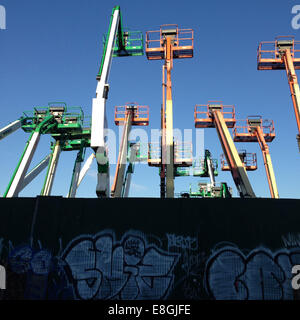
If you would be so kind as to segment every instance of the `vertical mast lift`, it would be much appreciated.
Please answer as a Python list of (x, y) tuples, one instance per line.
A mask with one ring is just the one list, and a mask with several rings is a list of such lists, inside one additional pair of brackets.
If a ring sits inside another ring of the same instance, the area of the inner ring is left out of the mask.
[[(173, 121), (172, 83), (171, 82), (171, 71), (173, 67), (173, 59), (184, 58), (193, 58), (193, 29), (178, 29), (178, 25), (162, 25), (159, 31), (148, 31), (146, 34), (146, 53), (148, 60), (164, 60), (165, 62), (162, 69), (163, 75), (163, 79), (162, 83), (163, 89), (163, 101), (161, 115), (162, 135), (161, 140), (162, 156), (160, 177), (161, 175), (161, 198), (167, 197), (172, 198), (174, 197), (174, 156)], [(165, 72), (166, 74), (166, 84), (165, 81)]]
[(132, 32), (123, 30), (121, 15), (120, 6), (115, 6), (113, 9), (110, 21), (108, 33), (105, 39), (104, 50), (98, 75), (97, 76), (97, 81), (96, 96), (93, 100), (92, 113), (91, 136), (91, 147), (94, 149), (98, 166), (98, 183), (96, 189), (97, 197), (109, 197), (109, 173), (108, 152), (105, 140), (105, 132), (107, 127), (106, 108), (106, 102), (108, 98), (109, 87), (108, 82), (109, 74), (113, 55), (114, 56), (132, 56), (143, 55), (143, 40), (141, 32)]
[(235, 124), (235, 110), (234, 106), (225, 106), (221, 101), (211, 101), (206, 105), (196, 105), (194, 110), (195, 128), (216, 128), (228, 165), (229, 164), (233, 179), (236, 185), (238, 191), (241, 197), (247, 197), (254, 198), (255, 195), (250, 183), (246, 172), (230, 134), (228, 128), (233, 128)]
[(119, 151), (118, 162), (117, 161), (115, 176), (112, 188), (111, 189), (111, 197), (118, 198), (122, 196), (122, 190), (124, 182), (124, 177), (126, 166), (127, 161), (128, 141), (129, 136), (131, 129), (132, 125), (141, 126), (147, 126), (149, 123), (149, 106), (142, 106), (136, 103), (128, 103), (124, 106), (115, 106), (115, 123), (118, 127), (122, 123), (124, 126), (123, 133)]
[[(267, 142), (272, 142), (275, 137), (275, 133), (274, 124), (272, 120), (262, 120), (261, 116), (249, 116), (246, 121), (240, 120), (239, 119), (233, 131), (234, 139), (235, 142), (258, 142), (262, 151), (264, 162), (266, 172), (270, 191), (272, 198), (279, 198), (277, 186), (274, 172), (270, 154), (269, 149)], [(241, 124), (240, 126), (239, 122), (246, 122), (246, 124)]]
[(300, 69), (300, 41), (295, 41), (293, 36), (286, 36), (282, 37), (277, 37), (275, 41), (261, 42), (258, 48), (257, 62), (257, 66), (258, 70), (286, 70), (289, 85), (298, 129), (298, 133), (296, 137), (298, 144), (299, 150), (300, 152), (300, 94), (299, 85), (297, 77), (295, 70)]

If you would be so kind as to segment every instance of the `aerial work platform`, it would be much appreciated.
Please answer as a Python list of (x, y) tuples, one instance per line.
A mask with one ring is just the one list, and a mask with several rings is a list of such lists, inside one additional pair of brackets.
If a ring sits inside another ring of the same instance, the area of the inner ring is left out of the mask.
[[(149, 123), (149, 107), (140, 105), (141, 104), (130, 102), (132, 103), (127, 103), (123, 106), (115, 106), (115, 124), (118, 126), (123, 124), (123, 132), (119, 152), (115, 175), (113, 183), (111, 190), (111, 197), (118, 198), (124, 196), (128, 196), (130, 187), (131, 177), (133, 173), (134, 167), (134, 162), (138, 159), (139, 155), (139, 145), (135, 143), (131, 143), (131, 147), (128, 149), (129, 141), (129, 137), (131, 130), (132, 126), (147, 126)], [(129, 164), (126, 172), (127, 161), (129, 160)]]
[[(239, 193), (241, 197), (246, 197), (255, 198), (255, 194), (253, 190), (245, 169), (243, 165), (228, 129), (233, 127), (236, 123), (235, 116), (235, 108), (230, 105), (230, 111), (225, 112), (223, 103), (220, 101), (209, 101), (207, 105), (196, 105), (194, 112), (194, 120), (196, 128), (216, 128), (217, 133), (228, 164), (229, 164), (231, 173)], [(199, 107), (205, 107), (205, 111), (200, 111)]]
[(109, 197), (110, 193), (110, 179), (109, 166), (108, 147), (106, 143), (106, 130), (108, 126), (106, 111), (106, 104), (109, 93), (109, 76), (113, 57), (136, 56), (143, 55), (143, 37), (141, 31), (133, 31), (123, 28), (120, 6), (115, 6), (113, 9), (110, 20), (109, 27), (107, 34), (104, 38), (104, 47), (99, 70), (96, 78), (97, 80), (96, 94), (93, 100), (92, 105), (91, 138), (91, 147), (94, 150), (98, 168), (96, 193), (98, 197)]
[[(194, 49), (194, 37), (192, 29), (179, 29), (176, 24), (170, 24), (168, 25), (162, 25), (158, 31), (148, 31), (146, 34), (146, 48), (145, 50), (148, 60), (165, 60), (162, 69), (162, 96), (161, 119), (161, 127), (162, 133), (160, 154), (153, 161), (151, 157), (148, 165), (153, 165), (160, 166), (160, 194), (161, 198), (174, 198), (174, 179), (178, 172), (175, 167), (179, 162), (173, 158), (177, 156), (174, 144), (173, 127), (173, 111), (172, 88), (171, 72), (173, 68), (173, 59), (192, 58)], [(182, 164), (188, 166), (184, 160)]]
[(168, 24), (166, 25), (162, 25), (158, 31), (150, 31), (146, 32), (146, 47), (145, 51), (148, 59), (151, 60), (158, 60), (165, 59), (165, 50), (166, 38), (169, 37), (171, 38), (172, 48), (172, 59), (183, 58), (193, 58), (194, 40), (194, 31), (191, 29), (179, 29), (176, 24)]
[(207, 177), (218, 176), (218, 161), (217, 159), (213, 159), (211, 158), (211, 154), (209, 150), (205, 150), (205, 154), (204, 158), (198, 159), (196, 159), (193, 163), (193, 176), (198, 177)]
[[(25, 132), (30, 133), (30, 137), (27, 143), (7, 188), (3, 197), (18, 197), (19, 193), (48, 165), (47, 173), (41, 195), (48, 196), (50, 195), (60, 154), (62, 150), (74, 150), (79, 141), (75, 139), (79, 139), (88, 129), (84, 127), (84, 115), (81, 107), (69, 107), (63, 102), (51, 102), (45, 107), (37, 107), (30, 111), (24, 112), (22, 117), (14, 123), (4, 128), (2, 134), (2, 138), (22, 127)], [(55, 140), (51, 147), (52, 152), (39, 164), (30, 172), (27, 174), (30, 165), (40, 139), (40, 135), (50, 134)], [(90, 136), (86, 135), (87, 139), (88, 146)]]
[(124, 125), (124, 124), (126, 120), (126, 113), (131, 112), (132, 112), (132, 125), (137, 126), (148, 126), (149, 124), (149, 106), (142, 106), (135, 102), (134, 103), (132, 102), (133, 103), (128, 103), (127, 102), (125, 106), (115, 106), (115, 123), (118, 127), (120, 125)]
[(81, 132), (83, 128), (84, 115), (81, 107), (67, 107), (66, 103), (62, 102), (50, 102), (47, 107), (36, 107), (32, 110), (23, 112), (25, 121), (22, 126), (23, 130), (28, 133), (33, 132), (37, 127), (45, 118), (50, 116), (53, 117), (53, 121), (52, 125), (43, 128), (42, 133), (61, 134), (66, 133), (70, 134), (72, 133)]
[(264, 119), (260, 116), (250, 116), (245, 120), (237, 120), (236, 124), (233, 130), (234, 142), (258, 142), (258, 138), (256, 132), (257, 127), (259, 127), (266, 142), (272, 142), (275, 137), (275, 131), (274, 124), (273, 120)]
[(235, 142), (258, 142), (260, 146), (263, 155), (264, 163), (271, 195), (272, 198), (279, 198), (276, 181), (270, 154), (269, 148), (266, 142), (272, 142), (275, 137), (275, 132), (273, 120), (263, 120), (261, 116), (249, 116), (245, 122), (245, 125), (240, 126), (236, 125), (233, 131), (234, 139)]
[(296, 136), (297, 144), (300, 152), (300, 94), (299, 85), (297, 77), (295, 70), (300, 69), (300, 41), (296, 41), (293, 36), (285, 36), (283, 37), (278, 37), (272, 42), (261, 42), (258, 47), (257, 66), (258, 70), (286, 70), (286, 72), (290, 89), (296, 121), (298, 129), (298, 133)]
[[(174, 142), (174, 166), (177, 167), (190, 167), (193, 165), (193, 161), (192, 142), (186, 142), (182, 143), (178, 142)], [(149, 143), (148, 156), (148, 164), (149, 166), (153, 166), (160, 167), (162, 162), (161, 157), (161, 144), (157, 142), (158, 143)], [(180, 169), (178, 172), (178, 177), (180, 174)]]
[(289, 50), (295, 69), (300, 69), (300, 41), (296, 41), (293, 36), (281, 36), (283, 37), (278, 37), (273, 41), (264, 41), (259, 44), (257, 54), (257, 64), (258, 70), (285, 70), (286, 68), (284, 58), (284, 54), (285, 56), (287, 50)]
[[(143, 33), (140, 31), (133, 31), (125, 28), (122, 30), (120, 29), (116, 37), (116, 41), (113, 50), (113, 57), (139, 56), (142, 56), (144, 53), (144, 45)], [(108, 36), (106, 33), (103, 37), (103, 48), (106, 45)], [(121, 28), (121, 25), (119, 25), (119, 28)]]
[[(245, 151), (247, 150), (239, 150), (238, 153), (244, 167), (247, 171), (253, 171), (257, 170), (257, 157), (256, 153), (249, 153)], [(222, 154), (221, 157), (221, 167), (222, 171), (230, 171), (230, 167), (227, 162), (226, 158), (224, 154)]]
[(228, 128), (233, 128), (235, 124), (236, 121), (235, 116), (235, 107), (232, 105), (225, 105), (220, 101), (212, 101), (205, 105), (196, 105), (194, 111), (195, 127), (198, 128), (215, 128), (215, 123), (213, 117), (213, 111), (217, 110), (221, 112), (223, 116), (225, 122)]

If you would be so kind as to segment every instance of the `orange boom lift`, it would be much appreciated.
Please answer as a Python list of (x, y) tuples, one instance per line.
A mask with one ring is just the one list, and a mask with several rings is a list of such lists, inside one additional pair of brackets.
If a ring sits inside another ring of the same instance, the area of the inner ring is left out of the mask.
[(122, 197), (123, 190), (124, 184), (125, 172), (127, 163), (128, 151), (128, 141), (130, 132), (132, 126), (148, 126), (149, 122), (149, 106), (142, 106), (137, 103), (126, 103), (126, 106), (115, 106), (115, 123), (117, 126), (124, 125), (122, 138), (119, 151), (118, 161), (116, 166), (116, 170), (113, 184), (111, 190), (111, 197), (118, 198)]
[(270, 154), (269, 149), (267, 142), (272, 142), (275, 137), (275, 133), (274, 124), (272, 120), (262, 120), (261, 116), (250, 116), (245, 120), (238, 120), (238, 122), (244, 122), (244, 124), (236, 124), (233, 131), (234, 139), (235, 142), (258, 142), (262, 151), (264, 162), (266, 172), (271, 195), (272, 198), (279, 198), (276, 181)]
[(192, 58), (194, 46), (193, 33), (193, 29), (178, 29), (178, 25), (162, 25), (158, 31), (148, 31), (146, 34), (146, 55), (149, 60), (164, 60), (165, 62), (162, 68), (162, 79), (163, 100), (161, 114), (161, 127), (162, 131), (161, 144), (161, 156), (162, 160), (160, 165), (161, 169), (160, 174), (161, 182), (160, 186), (161, 190), (161, 197), (174, 198), (174, 150), (173, 127), (173, 111), (172, 92), (171, 71), (173, 67), (173, 59)]
[[(253, 171), (257, 170), (257, 157), (256, 153), (249, 153), (245, 151), (247, 150), (238, 150), (239, 156), (244, 166), (247, 171)], [(226, 160), (226, 158), (224, 154), (222, 154), (221, 157), (221, 167), (222, 171), (230, 171), (230, 168)]]
[(259, 44), (258, 51), (257, 66), (258, 70), (286, 70), (289, 85), (297, 124), (298, 128), (298, 133), (296, 137), (298, 145), (300, 151), (300, 95), (299, 86), (295, 70), (300, 69), (300, 41), (295, 41), (293, 36), (281, 36), (283, 37), (278, 37), (274, 40), (276, 41), (262, 42)]
[(236, 122), (235, 115), (235, 110), (234, 106), (226, 106), (220, 101), (211, 101), (206, 105), (196, 105), (194, 110), (195, 128), (216, 128), (222, 147), (234, 181), (241, 197), (254, 198), (255, 194), (248, 179), (247, 173), (229, 132), (228, 128), (233, 128)]

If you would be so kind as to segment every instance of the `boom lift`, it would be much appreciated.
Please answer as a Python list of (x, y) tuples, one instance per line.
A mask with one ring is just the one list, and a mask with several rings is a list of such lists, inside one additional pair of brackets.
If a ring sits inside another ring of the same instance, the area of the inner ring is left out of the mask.
[(262, 151), (264, 162), (266, 172), (270, 191), (272, 198), (279, 198), (275, 176), (272, 163), (268, 145), (267, 146), (267, 142), (272, 142), (275, 137), (275, 133), (274, 124), (272, 120), (262, 120), (262, 116), (249, 116), (246, 121), (244, 120), (238, 120), (238, 121), (233, 131), (234, 139), (235, 142), (258, 142)]
[(205, 150), (205, 154), (204, 159), (201, 159), (199, 164), (196, 160), (193, 166), (193, 175), (196, 176), (205, 177), (209, 177), (210, 179), (210, 184), (215, 187), (215, 178), (218, 174), (218, 164), (216, 159), (212, 159), (211, 154), (209, 150)]
[(230, 166), (230, 170), (238, 191), (241, 197), (247, 197), (254, 198), (255, 195), (250, 183), (245, 169), (240, 158), (230, 134), (228, 128), (233, 128), (236, 122), (235, 115), (235, 110), (234, 106), (225, 106), (221, 101), (211, 101), (206, 105), (196, 105), (194, 110), (195, 128), (216, 128), (227, 162)]
[(171, 71), (173, 67), (173, 59), (188, 58), (193, 58), (193, 29), (178, 29), (178, 25), (162, 25), (158, 31), (148, 31), (146, 34), (146, 53), (148, 60), (164, 60), (164, 64), (162, 68), (162, 78), (163, 101), (161, 113), (161, 125), (162, 129), (161, 146), (161, 153), (162, 159), (160, 167), (161, 186), (161, 197), (174, 198), (174, 149), (173, 126), (173, 109), (172, 94)]
[(275, 41), (261, 42), (258, 48), (257, 62), (257, 66), (258, 70), (286, 70), (289, 85), (296, 119), (298, 129), (298, 133), (296, 137), (298, 144), (299, 150), (300, 152), (300, 96), (299, 85), (297, 77), (295, 70), (300, 69), (300, 41), (296, 41), (293, 36), (276, 37)]
[[(47, 175), (41, 195), (50, 195), (61, 145), (61, 140), (66, 138), (69, 134), (82, 132), (82, 127), (83, 113), (80, 107), (68, 108), (65, 103), (49, 103), (47, 107), (40, 107), (34, 108), (34, 111), (24, 113), (25, 116), (22, 120), (22, 129), (26, 132), (31, 133), (30, 137), (26, 145), (20, 160), (13, 174), (13, 176), (5, 192), (4, 197), (17, 197), (20, 191), (39, 173), (48, 165)], [(41, 134), (50, 134), (53, 136), (57, 137), (56, 143), (51, 155), (47, 161), (43, 161), (37, 166), (26, 176), (29, 167), (39, 141)]]
[(93, 100), (92, 113), (91, 136), (91, 146), (94, 151), (98, 166), (98, 183), (96, 189), (97, 197), (109, 197), (109, 167), (108, 152), (105, 140), (105, 135), (107, 126), (106, 109), (106, 102), (108, 98), (109, 87), (108, 82), (110, 69), (113, 56), (132, 56), (143, 55), (143, 38), (141, 32), (136, 32), (126, 31), (123, 29), (121, 15), (120, 6), (115, 6), (113, 9), (110, 21), (108, 33), (105, 38), (104, 49), (100, 67), (97, 77), (97, 81), (96, 96)]
[[(245, 150), (238, 150), (238, 153), (244, 167), (245, 167), (246, 171), (253, 171), (257, 170), (257, 157), (256, 153), (249, 153)], [(226, 158), (223, 153), (221, 156), (221, 165), (222, 171), (230, 171), (230, 168), (226, 160)]]
[(210, 177), (210, 183), (201, 183), (203, 182), (198, 183), (198, 191), (192, 191), (192, 186), (190, 186), (190, 191), (189, 193), (191, 197), (212, 198), (231, 198), (231, 192), (232, 192), (230, 188), (228, 188), (227, 184), (223, 182), (217, 185), (215, 180), (215, 176), (218, 176), (218, 162), (216, 159), (212, 159), (211, 154), (209, 150), (205, 150), (205, 154), (204, 159), (200, 159), (201, 162), (195, 161), (193, 171), (193, 175), (199, 177)]
[(116, 170), (113, 185), (111, 191), (111, 197), (118, 198), (122, 196), (122, 191), (124, 184), (124, 178), (127, 161), (128, 145), (128, 140), (132, 125), (139, 126), (147, 126), (149, 123), (149, 106), (142, 106), (136, 103), (128, 103), (124, 106), (115, 106), (115, 123), (118, 127), (122, 123), (124, 126), (123, 133), (119, 151), (118, 161), (116, 166)]

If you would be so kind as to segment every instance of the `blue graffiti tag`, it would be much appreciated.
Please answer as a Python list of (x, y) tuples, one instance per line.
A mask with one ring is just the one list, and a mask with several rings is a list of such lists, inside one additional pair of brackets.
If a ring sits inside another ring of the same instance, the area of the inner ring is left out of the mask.
[(148, 243), (145, 236), (137, 232), (130, 231), (125, 234), (120, 242), (116, 242), (113, 230), (106, 232), (102, 232), (94, 236), (81, 236), (70, 243), (62, 254), (62, 258), (67, 265), (67, 271), (70, 280), (73, 284), (77, 298), (86, 300), (89, 299), (137, 299), (141, 300), (146, 299), (162, 299), (166, 297), (173, 282), (174, 276), (173, 272), (179, 258), (179, 254), (172, 254), (165, 252), (153, 245)]
[(293, 265), (300, 263), (300, 248), (284, 249), (279, 251), (274, 254), (269, 250), (265, 248), (258, 248), (252, 251), (246, 256), (237, 247), (227, 246), (214, 252), (206, 264), (205, 281), (207, 291), (214, 299), (245, 300), (274, 300), (293, 299), (293, 291), (290, 283), (292, 275), (291, 272)]

